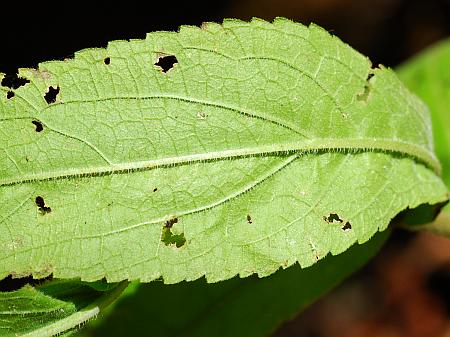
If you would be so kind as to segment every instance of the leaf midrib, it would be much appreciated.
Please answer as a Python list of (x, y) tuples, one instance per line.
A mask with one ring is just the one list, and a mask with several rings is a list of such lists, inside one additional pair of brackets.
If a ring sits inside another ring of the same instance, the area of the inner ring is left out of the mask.
[(13, 185), (48, 180), (62, 179), (76, 177), (88, 177), (109, 174), (127, 173), (148, 170), (160, 167), (189, 164), (189, 163), (240, 158), (254, 156), (287, 155), (294, 153), (313, 153), (319, 151), (342, 152), (382, 152), (397, 153), (414, 158), (430, 167), (439, 175), (441, 171), (440, 163), (432, 153), (417, 145), (396, 140), (373, 138), (319, 138), (311, 140), (281, 143), (242, 148), (208, 152), (187, 155), (121, 163), (115, 163), (110, 165), (73, 168), (21, 175), (17, 177), (0, 179), (0, 186)]

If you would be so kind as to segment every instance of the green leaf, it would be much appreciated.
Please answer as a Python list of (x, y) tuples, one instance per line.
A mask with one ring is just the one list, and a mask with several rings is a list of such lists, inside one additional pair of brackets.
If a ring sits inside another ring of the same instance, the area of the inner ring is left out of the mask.
[(203, 279), (192, 282), (183, 282), (173, 285), (166, 285), (157, 281), (142, 285), (135, 294), (119, 301), (109, 316), (102, 320), (96, 321), (94, 325), (81, 331), (79, 337), (97, 336), (140, 336), (165, 337), (176, 336), (195, 337), (208, 336), (223, 337), (260, 337), (267, 336), (282, 323), (296, 314), (328, 290), (364, 264), (370, 258), (377, 253), (388, 236), (388, 230), (375, 235), (370, 241), (362, 245), (355, 245), (342, 254), (325, 258), (310, 268), (302, 269), (297, 265), (285, 270), (280, 270), (268, 278), (251, 277), (243, 279), (237, 278), (217, 283), (209, 284)]
[(80, 278), (89, 282), (105, 277), (110, 283), (126, 279), (148, 282), (162, 277), (166, 284), (205, 277), (210, 282), (254, 274), (265, 276), (298, 262), (302, 267), (310, 266), (328, 254), (339, 255), (356, 242), (364, 243), (378, 231), (383, 231), (399, 212), (425, 204), (440, 204), (448, 199), (447, 191), (439, 176), (440, 166), (434, 155), (429, 117), (423, 103), (408, 91), (389, 68), (372, 69), (369, 60), (317, 26), (306, 27), (284, 19), (276, 19), (273, 24), (256, 19), (249, 23), (233, 20), (196, 27), (182, 27), (179, 33), (160, 32), (149, 34), (145, 40), (111, 42), (106, 49), (89, 49), (78, 52), (73, 60), (41, 63), (38, 69), (19, 69), (19, 76), (30, 82), (17, 89), (2, 88), (0, 99), (0, 141), (4, 155), (0, 157), (0, 262), (0, 278), (10, 274), (44, 276), (52, 273), (55, 278)]
[[(434, 140), (437, 155), (443, 167), (443, 179), (447, 186), (450, 187), (450, 81), (450, 40), (445, 40), (428, 49), (399, 67), (398, 71), (401, 79), (405, 82), (407, 86), (426, 102), (430, 109), (432, 121)], [(443, 209), (450, 213), (450, 203)]]
[(127, 284), (127, 282), (116, 285), (104, 292), (95, 290), (92, 286), (96, 286), (74, 280), (56, 280), (47, 282), (35, 288), (30, 285), (26, 285), (18, 290), (7, 292), (0, 292), (0, 336), (17, 336), (30, 337), (53, 336), (76, 331), (82, 324), (98, 315), (100, 311), (119, 295)]
[(68, 316), (76, 311), (75, 305), (61, 300), (55, 299), (40, 292), (31, 286), (27, 285), (17, 291), (7, 292), (0, 292), (0, 336), (17, 336), (44, 325), (50, 324), (63, 318)]

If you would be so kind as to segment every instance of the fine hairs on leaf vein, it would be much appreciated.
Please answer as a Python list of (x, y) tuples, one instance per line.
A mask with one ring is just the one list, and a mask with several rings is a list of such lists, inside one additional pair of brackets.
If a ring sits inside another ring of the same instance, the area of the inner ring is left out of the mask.
[(92, 167), (84, 169), (77, 169), (67, 170), (60, 172), (49, 172), (20, 177), (20, 180), (0, 180), (0, 186), (5, 185), (11, 185), (35, 181), (59, 179), (63, 179), (73, 177), (92, 176), (96, 176), (104, 174), (125, 173), (125, 174), (140, 170), (147, 170), (159, 167), (171, 166), (190, 163), (214, 160), (224, 160), (248, 156), (271, 155), (288, 155), (293, 153), (308, 154), (316, 154), (322, 151), (330, 151), (340, 153), (356, 153), (360, 151), (389, 152), (401, 154), (421, 161), (435, 170), (436, 173), (440, 174), (441, 168), (439, 162), (434, 155), (413, 144), (404, 143), (397, 141), (378, 139), (319, 139), (316, 141), (301, 142), (297, 144), (275, 144), (253, 148), (230, 150), (219, 152), (212, 152), (201, 154), (196, 154), (171, 158), (167, 158), (138, 162), (118, 164), (111, 163), (109, 166)]

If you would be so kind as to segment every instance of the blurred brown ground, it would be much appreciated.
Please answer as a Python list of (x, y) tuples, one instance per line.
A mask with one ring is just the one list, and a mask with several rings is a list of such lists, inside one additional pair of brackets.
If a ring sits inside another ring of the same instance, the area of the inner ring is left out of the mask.
[(314, 304), (294, 320), (287, 323), (276, 332), (273, 337), (301, 336), (308, 337), (329, 337), (333, 336), (362, 337), (450, 337), (450, 240), (426, 233), (417, 234), (403, 233), (396, 233), (378, 256), (366, 267), (343, 284)]

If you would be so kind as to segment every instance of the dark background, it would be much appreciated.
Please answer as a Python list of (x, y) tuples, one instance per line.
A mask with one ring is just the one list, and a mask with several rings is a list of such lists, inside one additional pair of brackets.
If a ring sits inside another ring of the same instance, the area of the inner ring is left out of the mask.
[[(307, 24), (314, 22), (325, 28), (370, 58), (376, 64), (380, 63), (394, 67), (434, 42), (450, 36), (450, 0), (264, 0), (178, 1), (161, 0), (136, 3), (127, 0), (117, 3), (102, 1), (83, 3), (78, 1), (54, 3), (44, 2), (30, 6), (18, 1), (1, 4), (0, 21), (1, 36), (0, 53), (0, 72), (15, 73), (18, 67), (35, 67), (44, 60), (69, 58), (77, 50), (92, 47), (105, 47), (108, 41), (118, 39), (144, 38), (146, 32), (158, 30), (177, 30), (181, 24), (199, 25), (205, 21), (220, 21), (224, 18), (231, 17), (247, 20), (254, 16), (269, 20), (277, 16), (283, 16)], [(336, 336), (357, 337), (382, 336), (433, 337), (450, 336), (449, 310), (450, 306), (450, 241), (427, 234), (416, 235), (398, 232), (394, 235), (380, 255), (361, 271), (308, 309), (296, 319), (287, 323), (276, 332), (275, 336), (332, 337)]]
[(0, 24), (2, 35), (0, 50), (0, 71), (10, 73), (15, 71), (17, 67), (34, 67), (40, 62), (52, 59), (63, 59), (71, 56), (75, 51), (90, 47), (105, 47), (108, 41), (118, 39), (144, 38), (146, 32), (158, 30), (177, 30), (180, 24), (200, 25), (204, 21), (222, 21), (223, 18), (230, 17), (247, 20), (254, 16), (269, 20), (277, 16), (283, 16), (307, 24), (314, 22), (332, 32), (361, 52), (370, 57), (375, 64), (382, 63), (388, 66), (395, 66), (411, 55), (437, 40), (450, 35), (450, 0), (264, 0), (171, 1), (167, 0), (134, 2), (130, 1), (111, 2), (107, 1), (93, 1), (89, 2), (69, 1), (51, 3), (43, 1), (33, 5), (15, 0), (1, 3), (0, 10)]

